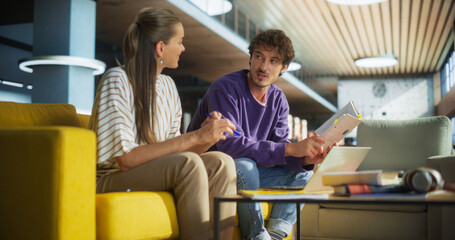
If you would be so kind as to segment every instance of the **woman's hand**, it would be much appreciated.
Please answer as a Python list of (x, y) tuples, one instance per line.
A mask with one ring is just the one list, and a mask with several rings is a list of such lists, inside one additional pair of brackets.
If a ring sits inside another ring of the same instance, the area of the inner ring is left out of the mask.
[(222, 114), (216, 111), (213, 111), (209, 114), (211, 117), (208, 116), (201, 125), (201, 127), (205, 126), (208, 123), (214, 120), (221, 119), (222, 119)]
[(234, 124), (227, 119), (222, 119), (222, 114), (216, 111), (213, 111), (210, 113), (211, 117), (207, 117), (201, 125), (201, 128), (194, 132), (200, 137), (199, 142), (204, 145), (207, 144), (212, 145), (221, 140), (226, 140), (225, 132), (233, 136), (233, 132), (236, 128)]

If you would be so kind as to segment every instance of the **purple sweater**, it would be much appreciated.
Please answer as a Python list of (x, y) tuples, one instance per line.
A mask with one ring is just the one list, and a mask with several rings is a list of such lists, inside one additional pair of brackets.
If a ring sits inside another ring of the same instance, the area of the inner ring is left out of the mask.
[(188, 132), (198, 129), (206, 118), (206, 113), (213, 111), (217, 111), (232, 122), (241, 136), (234, 135), (229, 137), (224, 141), (220, 141), (209, 150), (218, 150), (227, 153), (235, 159), (243, 157), (250, 158), (257, 162), (258, 167), (271, 167), (276, 166), (301, 172), (305, 171), (312, 170), (314, 166), (310, 165), (303, 167), (301, 163), (302, 158), (298, 157), (285, 157), (285, 144), (289, 142), (287, 139), (289, 133), (288, 122), (289, 105), (285, 96), (281, 89), (272, 84), (266, 93), (267, 102), (265, 107), (256, 101), (249, 89), (247, 78), (248, 70), (243, 70), (225, 75), (213, 82), (207, 92), (204, 96), (188, 128)]

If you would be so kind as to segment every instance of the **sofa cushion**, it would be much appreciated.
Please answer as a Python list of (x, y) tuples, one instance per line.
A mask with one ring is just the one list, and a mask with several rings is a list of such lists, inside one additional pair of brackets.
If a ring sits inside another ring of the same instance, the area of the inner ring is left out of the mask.
[(436, 116), (409, 120), (365, 120), (358, 126), (357, 133), (357, 140), (358, 146), (366, 146), (373, 147), (357, 170), (391, 169), (400, 170), (413, 169), (420, 166), (426, 166), (427, 157), (438, 155), (450, 155), (452, 152), (452, 124), (450, 119), (445, 116)]
[(168, 192), (116, 192), (114, 193), (105, 193), (96, 195), (96, 219), (97, 239), (169, 239), (176, 239), (179, 235), (177, 215), (172, 194)]
[(0, 116), (0, 127), (8, 128), (13, 127), (45, 126), (69, 126), (80, 127), (81, 125), (74, 106), (69, 104), (52, 104), (30, 103), (0, 102), (0, 112), (2, 113)]

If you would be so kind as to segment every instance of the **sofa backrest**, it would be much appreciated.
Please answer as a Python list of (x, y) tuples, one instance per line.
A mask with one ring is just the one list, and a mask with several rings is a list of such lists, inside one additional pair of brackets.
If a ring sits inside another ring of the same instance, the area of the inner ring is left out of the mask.
[(88, 129), (90, 119), (90, 115), (83, 114), (79, 114), (79, 112), (77, 115), (80, 121), (81, 125), (81, 127)]
[(68, 126), (81, 127), (81, 123), (79, 119), (74, 106), (69, 104), (55, 104), (27, 103), (5, 102), (0, 102), (0, 127), (4, 128), (17, 127), (44, 126)]
[(437, 116), (406, 120), (364, 120), (359, 126), (357, 132), (357, 140), (358, 146), (370, 146), (372, 148), (359, 168), (359, 170), (385, 169), (402, 170), (407, 170), (427, 165), (426, 161), (428, 157), (438, 155), (448, 155), (452, 154), (452, 125), (450, 119), (444, 116)]

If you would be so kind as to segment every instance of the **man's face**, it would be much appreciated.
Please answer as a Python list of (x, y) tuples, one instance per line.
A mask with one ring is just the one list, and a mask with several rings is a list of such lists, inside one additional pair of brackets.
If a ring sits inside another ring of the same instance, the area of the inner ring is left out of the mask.
[(259, 88), (269, 87), (272, 84), (276, 82), (278, 78), (280, 73), (286, 71), (287, 65), (283, 66), (283, 61), (281, 56), (278, 52), (277, 48), (270, 49), (262, 45), (257, 47), (252, 54), (250, 62), (250, 76), (249, 81), (255, 86)]

